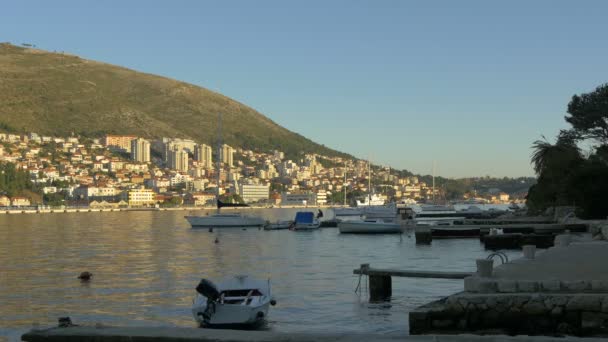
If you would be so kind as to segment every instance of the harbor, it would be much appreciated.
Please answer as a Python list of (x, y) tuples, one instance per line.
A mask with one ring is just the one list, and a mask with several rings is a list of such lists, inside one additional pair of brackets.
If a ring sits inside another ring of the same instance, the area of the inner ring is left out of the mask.
[[(30, 330), (35, 323), (40, 327), (56, 325), (58, 317), (70, 316), (76, 324), (87, 325), (170, 327), (196, 327), (191, 311), (196, 285), (202, 278), (215, 279), (245, 272), (263, 279), (270, 278), (278, 304), (270, 310), (267, 330), (276, 333), (323, 333), (338, 331), (348, 334), (376, 333), (391, 336), (405, 336), (409, 333), (408, 311), (462, 289), (462, 281), (451, 279), (394, 278), (391, 302), (370, 303), (364, 278), (361, 285), (364, 290), (355, 293), (359, 277), (352, 272), (354, 268), (373, 259), (372, 266), (385, 268), (475, 272), (474, 260), (488, 255), (479, 241), (469, 239), (434, 241), (432, 246), (417, 246), (413, 234), (363, 235), (340, 234), (337, 228), (327, 228), (309, 232), (293, 232), (288, 230), (268, 231), (253, 229), (216, 230), (212, 231), (191, 229), (182, 211), (130, 211), (102, 213), (93, 221), (90, 213), (75, 213), (68, 215), (8, 215), (3, 217), (0, 236), (8, 248), (0, 249), (0, 260), (6, 267), (0, 280), (0, 335), (17, 336)], [(248, 209), (248, 213), (260, 215), (270, 221), (293, 219), (299, 208), (291, 209)], [(82, 283), (76, 277), (85, 270), (95, 274), (90, 282)], [(332, 218), (331, 210), (326, 210), (326, 217)]]

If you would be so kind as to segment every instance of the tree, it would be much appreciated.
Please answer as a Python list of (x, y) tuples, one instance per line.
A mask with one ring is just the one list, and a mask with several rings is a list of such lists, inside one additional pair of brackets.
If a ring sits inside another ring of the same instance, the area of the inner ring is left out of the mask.
[(549, 165), (553, 165), (555, 163), (561, 163), (569, 161), (581, 161), (583, 158), (580, 150), (576, 144), (576, 138), (571, 131), (561, 131), (559, 136), (555, 145), (548, 142), (544, 136), (542, 140), (537, 140), (532, 144), (533, 152), (531, 159), (535, 172), (540, 176), (543, 171), (546, 170)]
[[(572, 129), (560, 131), (555, 144), (549, 143), (546, 139), (535, 141), (532, 146), (533, 150), (531, 161), (538, 176), (537, 184), (530, 188), (527, 197), (527, 206), (531, 212), (539, 212), (549, 207), (561, 205), (575, 205), (579, 216), (586, 218), (605, 218), (608, 213), (608, 208), (605, 204), (605, 195), (608, 190), (608, 155), (608, 83), (597, 87), (594, 92), (574, 96), (568, 106), (568, 112), (571, 116), (566, 116), (565, 120), (572, 125)], [(592, 139), (601, 144), (585, 159), (577, 145), (580, 140)]]
[(573, 129), (583, 137), (597, 140), (603, 144), (608, 143), (608, 84), (604, 84), (599, 86), (592, 92), (580, 95), (574, 95), (568, 106), (568, 112), (571, 116), (566, 116), (565, 120), (573, 126)]

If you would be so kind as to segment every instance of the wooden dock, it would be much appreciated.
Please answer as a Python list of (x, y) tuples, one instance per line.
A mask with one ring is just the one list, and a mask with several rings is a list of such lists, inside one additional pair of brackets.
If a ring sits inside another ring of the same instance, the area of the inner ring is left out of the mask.
[(370, 301), (381, 301), (390, 299), (392, 295), (392, 277), (428, 278), (443, 279), (463, 279), (473, 274), (469, 272), (457, 272), (435, 271), (409, 270), (381, 269), (370, 268), (368, 264), (363, 264), (357, 269), (353, 270), (353, 274), (369, 276), (369, 287)]

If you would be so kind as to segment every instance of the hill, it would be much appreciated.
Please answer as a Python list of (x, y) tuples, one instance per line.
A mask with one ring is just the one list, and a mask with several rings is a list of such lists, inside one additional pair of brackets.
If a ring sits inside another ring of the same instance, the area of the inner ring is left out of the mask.
[(253, 109), (223, 95), (198, 86), (117, 66), (84, 59), (71, 55), (15, 46), (4, 42), (0, 46), (0, 129), (15, 132), (36, 132), (40, 134), (66, 136), (72, 133), (90, 137), (99, 137), (106, 133), (117, 134), (132, 134), (149, 138), (172, 137), (190, 138), (196, 141), (213, 144), (217, 135), (217, 115), (221, 112), (223, 125), (222, 134), (224, 142), (234, 146), (263, 151), (278, 149), (293, 157), (303, 153), (313, 152), (331, 156), (348, 156), (318, 144), (296, 133), (287, 130)]

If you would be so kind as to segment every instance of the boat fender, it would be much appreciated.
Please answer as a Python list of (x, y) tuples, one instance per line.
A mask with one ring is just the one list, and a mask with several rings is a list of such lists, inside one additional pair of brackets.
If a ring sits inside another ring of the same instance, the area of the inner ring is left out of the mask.
[(263, 319), (264, 317), (264, 313), (260, 311), (260, 312), (257, 313), (256, 317), (259, 319)]
[(201, 280), (197, 287), (196, 286), (196, 291), (200, 294), (204, 296), (211, 301), (216, 301), (220, 298), (220, 294), (216, 286), (210, 281), (206, 279), (201, 279)]
[(274, 306), (277, 304), (276, 300), (275, 299), (271, 299), (270, 302), (271, 305)]

